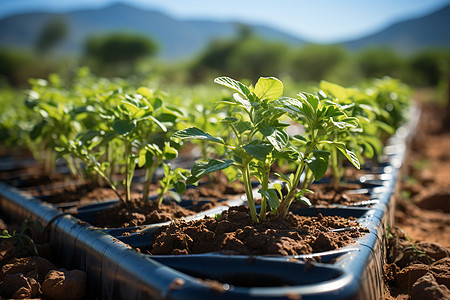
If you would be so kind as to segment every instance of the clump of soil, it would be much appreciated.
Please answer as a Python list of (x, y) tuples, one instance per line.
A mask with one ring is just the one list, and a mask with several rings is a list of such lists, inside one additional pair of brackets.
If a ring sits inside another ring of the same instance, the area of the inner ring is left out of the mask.
[(245, 189), (243, 184), (238, 181), (230, 182), (227, 177), (224, 173), (219, 171), (214, 173), (204, 177), (204, 180), (208, 180), (206, 184), (201, 184), (195, 188), (188, 189), (182, 194), (183, 199), (192, 199), (190, 200), (205, 198), (209, 198), (224, 199), (230, 195), (245, 194)]
[(41, 198), (44, 202), (54, 203), (79, 202), (81, 204), (100, 200), (117, 198), (117, 196), (111, 188), (100, 186), (97, 184), (88, 183), (84, 184), (78, 184), (75, 182), (58, 182), (60, 183), (40, 186), (28, 190), (27, 193), (30, 195)]
[[(79, 270), (74, 270), (68, 271), (64, 269), (58, 269), (48, 258), (55, 258), (48, 244), (36, 244), (40, 256), (37, 256), (21, 243), (13, 238), (9, 239), (0, 239), (0, 298), (27, 299), (35, 298), (54, 299), (65, 299), (76, 300), (84, 298), (86, 290), (86, 273)], [(6, 229), (6, 225), (0, 219), (0, 231)]]
[(387, 284), (384, 299), (450, 299), (450, 216), (449, 212), (450, 186), (450, 177), (448, 173), (450, 166), (450, 158), (448, 151), (450, 144), (450, 132), (442, 131), (442, 108), (429, 104), (422, 106), (422, 115), (403, 170), (404, 174), (401, 183), (401, 192), (397, 200), (396, 219), (396, 225), (402, 230), (393, 230), (393, 237), (389, 240), (388, 263), (385, 267), (385, 280)]
[(350, 191), (363, 188), (360, 184), (354, 184), (348, 183), (340, 186), (338, 190), (335, 190), (331, 184), (312, 184), (309, 189), (315, 193), (310, 193), (305, 195), (311, 202), (312, 205), (317, 206), (330, 206), (335, 204), (346, 205), (352, 205), (359, 202), (370, 200), (370, 195), (353, 193)]
[(162, 203), (158, 209), (156, 202), (146, 201), (137, 202), (121, 203), (107, 210), (100, 211), (95, 215), (93, 225), (98, 227), (117, 228), (145, 225), (165, 222), (195, 214), (197, 211), (184, 208), (178, 205), (174, 202), (166, 204)]
[[(306, 217), (290, 214), (284, 219), (272, 219), (271, 214), (268, 215), (269, 221), (253, 225), (247, 206), (232, 207), (227, 211), (223, 212), (220, 218), (207, 218), (190, 222), (178, 221), (164, 227), (156, 238), (153, 247), (150, 252), (154, 255), (165, 254), (196, 254), (210, 252), (222, 252), (228, 254), (259, 255), (297, 255), (332, 250), (354, 243), (354, 239), (363, 235), (368, 230), (360, 226), (355, 218), (345, 218), (333, 216), (324, 216), (320, 214), (316, 217)], [(348, 230), (337, 232), (331, 230), (340, 228), (348, 228)]]
[(399, 299), (406, 299), (410, 297), (412, 299), (450, 299), (450, 249), (433, 242), (413, 242), (406, 237), (402, 230), (393, 230), (393, 235), (388, 241), (388, 255), (387, 260), (388, 264), (385, 265), (385, 279), (389, 286), (384, 299), (391, 299), (395, 297)]
[(241, 184), (234, 183), (228, 184), (226, 177), (224, 174), (216, 176), (213, 182), (188, 189), (182, 195), (183, 200), (189, 200), (193, 203), (187, 207), (182, 207), (175, 202), (164, 202), (158, 207), (154, 201), (134, 201), (130, 203), (122, 203), (110, 209), (100, 212), (95, 216), (95, 220), (92, 225), (102, 227), (115, 228), (124, 227), (145, 225), (166, 222), (195, 214), (212, 208), (218, 206), (227, 204), (222, 200), (231, 198), (230, 196), (242, 194), (245, 190)]

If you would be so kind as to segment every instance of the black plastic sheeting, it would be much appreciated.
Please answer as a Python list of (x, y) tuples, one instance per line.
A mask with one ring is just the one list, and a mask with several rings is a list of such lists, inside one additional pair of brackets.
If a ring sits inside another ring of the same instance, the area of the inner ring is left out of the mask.
[[(371, 200), (353, 207), (339, 206), (332, 208), (311, 208), (299, 210), (293, 213), (315, 216), (319, 213), (327, 215), (353, 216), (370, 231), (353, 244), (339, 250), (305, 255), (284, 257), (246, 256), (231, 256), (215, 253), (180, 256), (165, 255), (157, 256), (142, 254), (132, 248), (146, 246), (161, 224), (152, 225), (129, 229), (99, 229), (86, 222), (93, 211), (106, 207), (112, 203), (97, 204), (80, 210), (78, 217), (65, 213), (51, 205), (23, 194), (18, 190), (0, 182), (0, 206), (3, 216), (19, 222), (32, 217), (48, 227), (48, 239), (63, 258), (65, 267), (71, 269), (76, 268), (86, 271), (88, 278), (87, 294), (94, 299), (260, 299), (291, 299), (299, 295), (304, 299), (378, 299), (383, 296), (384, 286), (382, 272), (385, 255), (385, 228), (394, 224), (394, 199), (401, 166), (407, 150), (407, 146), (418, 120), (418, 114), (414, 109), (408, 127), (401, 127), (388, 142), (384, 162), (378, 166), (376, 172), (364, 176), (359, 180), (366, 185), (360, 192), (371, 195)], [(217, 213), (216, 209), (206, 212), (210, 215)], [(128, 230), (130, 235), (122, 236)]]

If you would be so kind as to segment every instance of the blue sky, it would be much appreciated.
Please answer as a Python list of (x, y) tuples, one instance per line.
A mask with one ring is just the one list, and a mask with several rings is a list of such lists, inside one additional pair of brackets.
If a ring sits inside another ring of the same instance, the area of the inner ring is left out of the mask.
[(128, 3), (142, 8), (158, 10), (179, 19), (206, 19), (239, 21), (266, 25), (314, 42), (325, 43), (347, 40), (360, 37), (377, 31), (399, 21), (414, 17), (420, 17), (446, 5), (450, 4), (450, 0), (225, 0), (219, 1), (209, 0), (60, 0), (0, 0), (0, 18), (25, 11), (42, 10), (58, 12), (63, 12), (75, 9), (101, 7), (114, 2)]

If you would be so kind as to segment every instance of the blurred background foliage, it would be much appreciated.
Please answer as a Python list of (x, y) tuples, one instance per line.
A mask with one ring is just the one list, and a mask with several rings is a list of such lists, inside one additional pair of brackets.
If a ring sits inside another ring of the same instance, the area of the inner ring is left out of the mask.
[(369, 48), (353, 52), (339, 45), (308, 44), (297, 47), (280, 42), (266, 40), (253, 34), (250, 28), (244, 25), (237, 26), (237, 35), (231, 38), (214, 40), (200, 53), (195, 57), (179, 61), (163, 61), (156, 58), (159, 46), (155, 40), (146, 36), (128, 32), (97, 34), (86, 39), (82, 57), (54, 55), (53, 50), (67, 33), (68, 29), (63, 17), (54, 17), (44, 26), (36, 42), (34, 51), (21, 51), (17, 49), (0, 49), (0, 84), (26, 88), (29, 78), (46, 78), (51, 72), (57, 72), (70, 78), (70, 72), (74, 73), (80, 66), (88, 66), (96, 75), (108, 77), (141, 78), (158, 76), (173, 84), (211, 83), (212, 78), (221, 75), (254, 81), (261, 76), (275, 76), (288, 81), (310, 83), (327, 80), (343, 85), (356, 84), (368, 78), (388, 76), (394, 77), (414, 86), (431, 87), (446, 86), (448, 78), (450, 57), (449, 51), (437, 49), (429, 49), (406, 55), (385, 47)]

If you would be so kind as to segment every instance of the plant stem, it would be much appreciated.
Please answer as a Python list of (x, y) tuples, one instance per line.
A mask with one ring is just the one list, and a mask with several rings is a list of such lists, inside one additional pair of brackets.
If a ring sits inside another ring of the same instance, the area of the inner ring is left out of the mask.
[(156, 168), (158, 164), (159, 163), (155, 160), (152, 165), (152, 166), (146, 169), (145, 180), (144, 188), (143, 191), (143, 195), (142, 199), (145, 201), (148, 200), (150, 189), (150, 184), (151, 186), (153, 176), (156, 170)]
[(130, 162), (131, 148), (131, 144), (129, 141), (125, 141), (125, 155), (124, 153), (125, 161), (125, 184), (126, 190), (125, 201), (128, 202), (130, 201), (131, 197), (131, 182), (129, 174), (130, 170)]
[[(261, 208), (259, 217), (261, 221), (265, 221), (266, 219), (267, 201), (269, 200), (263, 195), (262, 194), (261, 204)], [(266, 171), (268, 170), (265, 170), (264, 175), (262, 179), (263, 179), (261, 183), (262, 187), (262, 189), (267, 191), (268, 187), (269, 177), (269, 172)], [(270, 166), (269, 169), (270, 171)]]
[(247, 161), (243, 166), (242, 168), (244, 185), (248, 203), (251, 216), (254, 223), (258, 223), (259, 221), (258, 217), (256, 213), (255, 202), (254, 203), (253, 193), (252, 189), (250, 175), (249, 164)]
[(307, 149), (304, 154), (298, 166), (289, 192), (286, 196), (282, 201), (278, 209), (278, 217), (284, 218), (287, 216), (289, 209), (290, 206), (295, 197), (295, 193), (300, 181), (301, 175), (303, 172), (306, 166), (306, 161), (308, 157), (311, 153), (314, 148), (315, 144), (314, 142), (311, 142), (311, 144)]
[(332, 182), (333, 188), (336, 192), (339, 189), (341, 177), (340, 174), (338, 159), (338, 155), (337, 150), (334, 146), (331, 150), (331, 154), (332, 164), (333, 173)]
[(301, 189), (305, 189), (309, 186), (311, 182), (313, 177), (313, 173), (312, 172), (308, 166), (309, 165), (306, 165), (305, 170), (305, 178), (302, 184), (302, 185)]
[(94, 170), (99, 174), (101, 178), (103, 178), (106, 182), (111, 188), (118, 197), (121, 202), (124, 202), (124, 200), (120, 195), (118, 192), (116, 187), (106, 175), (96, 166), (94, 166)]

